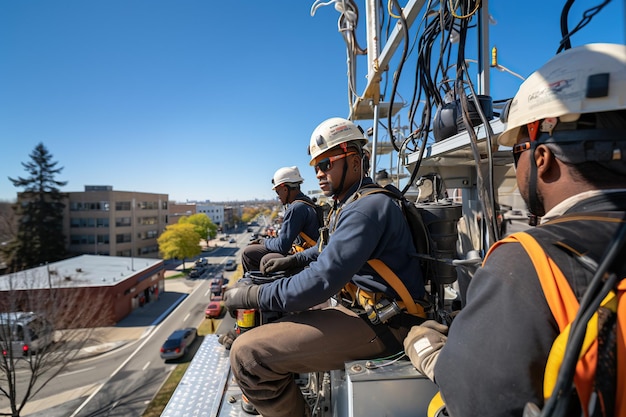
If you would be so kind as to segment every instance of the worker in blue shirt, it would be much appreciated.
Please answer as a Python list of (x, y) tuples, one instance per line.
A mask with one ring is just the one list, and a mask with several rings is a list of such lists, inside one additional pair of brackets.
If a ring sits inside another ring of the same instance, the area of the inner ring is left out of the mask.
[(321, 217), (318, 213), (315, 203), (300, 190), (300, 185), (304, 180), (296, 166), (278, 168), (272, 179), (273, 189), (281, 202), (286, 208), (282, 224), (278, 236), (273, 238), (257, 239), (244, 248), (242, 255), (242, 264), (244, 272), (253, 271), (259, 271), (261, 266), (269, 259), (283, 257), (291, 252), (294, 247), (304, 248), (314, 246), (318, 240)]
[[(319, 245), (283, 258), (270, 259), (264, 267), (264, 273), (282, 271), (306, 266), (301, 272), (263, 285), (236, 285), (225, 292), (225, 306), (233, 314), (236, 309), (249, 308), (286, 313), (280, 319), (249, 330), (237, 337), (232, 344), (230, 355), (232, 371), (243, 393), (244, 400), (254, 406), (261, 415), (277, 417), (297, 417), (310, 415), (311, 411), (294, 379), (295, 374), (343, 368), (346, 361), (380, 357), (403, 350), (402, 342), (413, 323), (421, 323), (423, 319), (400, 310), (383, 321), (368, 318), (366, 296), (398, 305), (399, 296), (389, 283), (368, 264), (368, 260), (379, 259), (392, 270), (415, 301), (424, 297), (424, 282), (407, 223), (397, 202), (382, 192), (361, 196), (362, 187), (374, 183), (366, 174), (363, 147), (367, 142), (362, 130), (351, 121), (333, 117), (320, 124), (312, 134), (309, 150), (320, 188), (333, 201), (326, 228), (321, 231)], [(332, 297), (331, 307), (310, 309)]]

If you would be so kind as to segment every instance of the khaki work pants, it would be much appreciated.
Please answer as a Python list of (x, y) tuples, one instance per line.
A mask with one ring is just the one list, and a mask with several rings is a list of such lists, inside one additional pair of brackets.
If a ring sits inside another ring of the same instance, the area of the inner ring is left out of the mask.
[[(294, 380), (294, 374), (340, 369), (344, 369), (344, 362), (348, 361), (381, 357), (385, 352), (385, 345), (367, 323), (352, 311), (341, 306), (316, 309), (286, 316), (276, 322), (265, 324), (250, 330), (237, 337), (231, 348), (230, 355), (231, 366), (235, 377), (243, 392), (263, 417), (297, 417), (304, 416), (304, 400), (300, 390)], [(402, 328), (394, 339), (402, 341), (409, 329)]]

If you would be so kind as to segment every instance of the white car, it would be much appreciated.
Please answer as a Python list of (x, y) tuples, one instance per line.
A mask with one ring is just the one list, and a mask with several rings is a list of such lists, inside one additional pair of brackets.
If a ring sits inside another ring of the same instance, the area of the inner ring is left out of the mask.
[(225, 263), (224, 270), (228, 271), (232, 271), (236, 270), (237, 266), (236, 262), (234, 260), (230, 259)]

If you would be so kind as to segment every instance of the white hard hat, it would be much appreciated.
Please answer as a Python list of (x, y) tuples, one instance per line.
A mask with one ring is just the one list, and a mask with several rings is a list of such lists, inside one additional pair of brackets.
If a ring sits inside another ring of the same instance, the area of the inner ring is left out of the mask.
[(571, 48), (555, 56), (523, 82), (503, 118), (506, 123), (505, 129), (498, 139), (499, 143), (504, 146), (514, 146), (521, 127), (530, 123), (550, 118), (557, 118), (561, 122), (572, 122), (578, 120), (581, 114), (607, 112), (617, 110), (626, 109), (626, 45), (616, 44), (602, 44), (598, 43)]
[(284, 167), (277, 170), (274, 175), (272, 181), (273, 186), (272, 188), (273, 190), (280, 185), (286, 183), (301, 183), (305, 180), (301, 176), (297, 167), (293, 166), (291, 167)]
[(356, 141), (362, 146), (367, 143), (367, 139), (361, 129), (351, 121), (346, 119), (335, 117), (326, 120), (316, 127), (311, 136), (309, 150), (311, 157), (310, 165), (314, 165), (314, 161), (318, 156), (326, 151), (344, 143)]

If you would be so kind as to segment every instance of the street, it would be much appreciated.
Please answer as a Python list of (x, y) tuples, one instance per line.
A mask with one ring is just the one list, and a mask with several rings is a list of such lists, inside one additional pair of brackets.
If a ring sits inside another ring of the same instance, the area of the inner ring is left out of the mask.
[[(203, 340), (202, 336), (198, 337), (191, 346), (190, 352), (180, 360), (166, 361), (161, 360), (159, 350), (164, 341), (174, 330), (185, 327), (197, 327), (204, 319), (204, 310), (210, 299), (210, 277), (221, 270), (227, 259), (236, 259), (240, 263), (238, 250), (248, 242), (251, 233), (233, 234), (236, 243), (223, 242), (211, 252), (203, 252), (200, 256), (208, 259), (209, 267), (199, 279), (178, 278), (166, 280), (165, 290), (157, 301), (137, 310), (108, 331), (112, 338), (117, 339), (121, 337), (120, 346), (108, 352), (72, 362), (34, 397), (28, 402), (21, 416), (42, 417), (141, 416), (149, 403), (177, 364), (190, 361)], [(225, 278), (230, 279), (234, 272), (223, 271)], [(0, 402), (0, 407), (5, 408), (6, 400)], [(187, 261), (187, 268), (191, 268), (192, 262)], [(168, 306), (174, 308), (167, 314)]]

